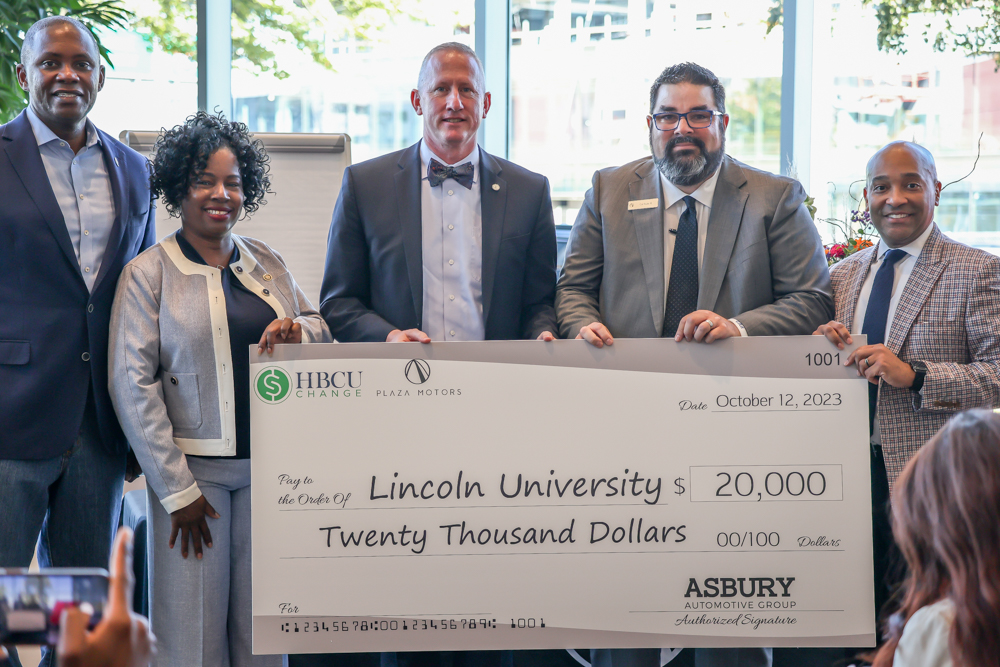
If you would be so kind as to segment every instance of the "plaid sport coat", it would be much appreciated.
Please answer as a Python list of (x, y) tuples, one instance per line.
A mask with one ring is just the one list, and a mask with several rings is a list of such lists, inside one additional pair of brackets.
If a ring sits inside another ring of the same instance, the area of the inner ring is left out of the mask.
[[(956, 412), (975, 407), (1000, 408), (1000, 257), (948, 239), (933, 222), (934, 227), (914, 267), (898, 303), (885, 345), (903, 361), (923, 361), (928, 369), (921, 394), (880, 382), (877, 409), (883, 450), (890, 488), (911, 456)], [(880, 243), (871, 248), (855, 253), (831, 268), (837, 320), (851, 330), (860, 290), (871, 266), (877, 258)]]

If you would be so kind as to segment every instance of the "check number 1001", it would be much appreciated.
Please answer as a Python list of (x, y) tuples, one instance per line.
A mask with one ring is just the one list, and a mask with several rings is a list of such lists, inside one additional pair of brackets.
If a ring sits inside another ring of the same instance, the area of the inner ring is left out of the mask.
[(842, 469), (840, 465), (793, 466), (769, 466), (746, 465), (742, 466), (697, 466), (691, 468), (691, 487), (692, 501), (710, 502), (815, 501), (837, 501), (843, 499), (842, 478)]

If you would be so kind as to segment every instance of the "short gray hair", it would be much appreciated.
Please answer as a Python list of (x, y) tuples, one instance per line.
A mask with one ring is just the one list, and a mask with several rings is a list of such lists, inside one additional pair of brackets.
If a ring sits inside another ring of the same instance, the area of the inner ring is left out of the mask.
[(31, 25), (26, 32), (20, 50), (20, 63), (27, 65), (31, 56), (33, 43), (38, 33), (56, 24), (66, 24), (74, 26), (80, 33), (88, 38), (93, 46), (96, 58), (100, 61), (100, 51), (96, 39), (87, 26), (77, 19), (70, 16), (62, 16), (58, 15), (42, 18)]
[(476, 81), (481, 93), (485, 93), (485, 72), (482, 62), (479, 57), (473, 49), (466, 45), (458, 42), (446, 42), (431, 49), (425, 56), (422, 62), (418, 78), (417, 90), (422, 90), (426, 83), (427, 69), (428, 64), (432, 57), (439, 53), (447, 51), (453, 51), (461, 53), (471, 59), (476, 63), (478, 70)]

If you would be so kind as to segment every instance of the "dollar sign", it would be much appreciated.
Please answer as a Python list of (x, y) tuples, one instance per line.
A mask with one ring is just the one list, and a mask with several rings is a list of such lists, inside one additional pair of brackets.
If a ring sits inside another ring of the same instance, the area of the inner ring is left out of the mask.
[(686, 489), (683, 484), (684, 479), (683, 477), (679, 477), (674, 480), (674, 482), (677, 488), (674, 493), (677, 495), (682, 495), (685, 493)]
[(277, 397), (281, 392), (281, 386), (277, 377), (273, 374), (265, 378), (264, 383), (268, 391), (270, 397)]

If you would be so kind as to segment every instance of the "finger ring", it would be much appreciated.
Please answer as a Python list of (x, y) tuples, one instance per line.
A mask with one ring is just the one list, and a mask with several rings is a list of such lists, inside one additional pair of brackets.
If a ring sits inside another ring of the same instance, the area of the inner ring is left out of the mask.
[(866, 368), (870, 368), (871, 366), (870, 356), (865, 359), (866, 367)]
[(705, 322), (709, 325), (710, 329), (713, 328), (714, 328), (714, 322), (710, 319), (706, 319)]

